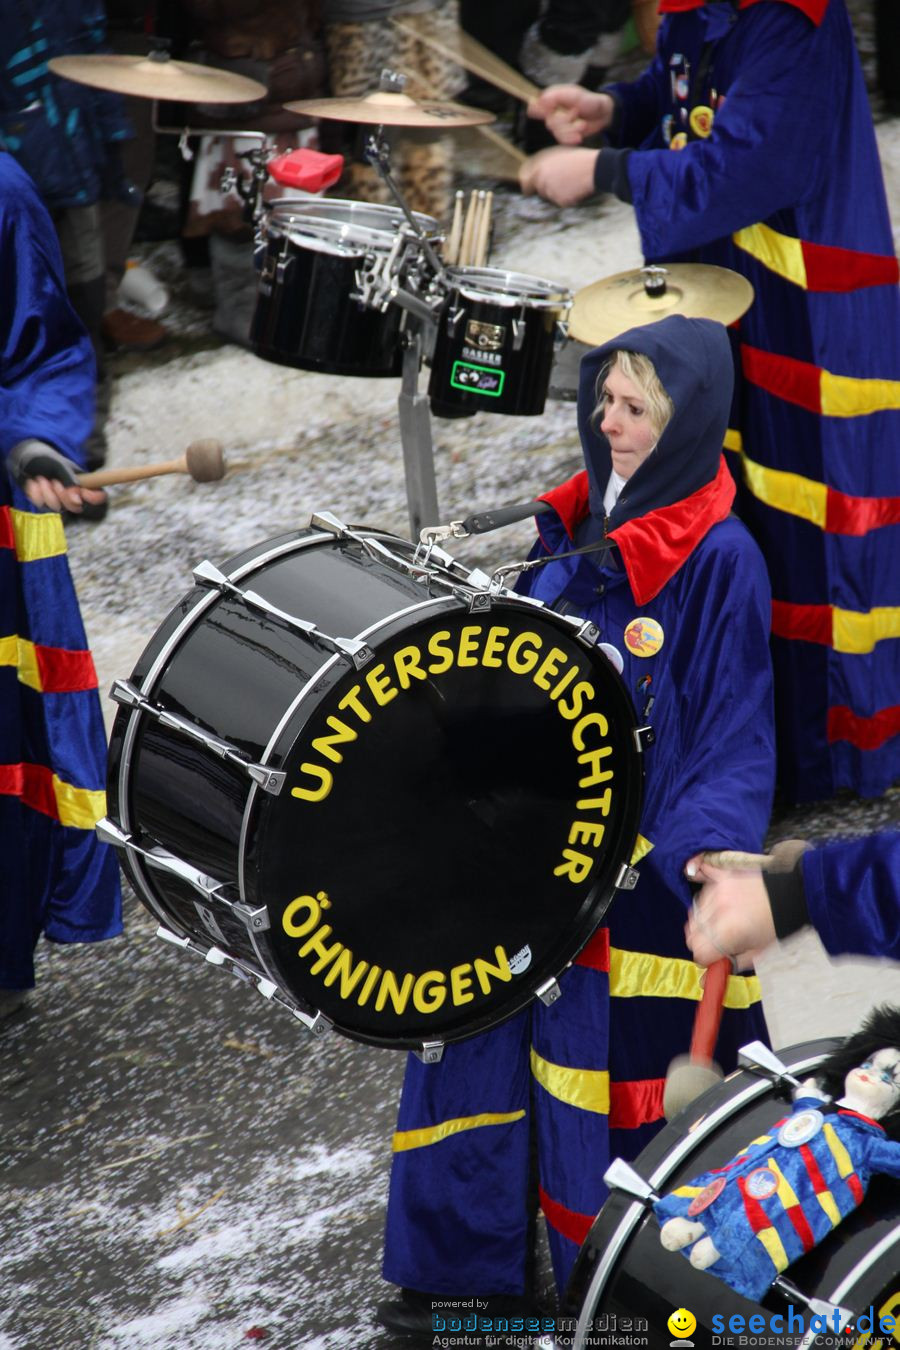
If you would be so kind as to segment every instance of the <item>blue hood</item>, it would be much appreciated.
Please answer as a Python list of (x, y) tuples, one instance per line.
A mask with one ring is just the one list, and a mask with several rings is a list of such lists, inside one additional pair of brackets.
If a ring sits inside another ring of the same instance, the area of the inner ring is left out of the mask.
[(587, 354), (581, 363), (578, 399), (578, 424), (590, 487), (591, 534), (604, 524), (603, 499), (612, 467), (608, 440), (590, 421), (597, 400), (596, 387), (599, 373), (615, 350), (623, 350), (648, 356), (674, 405), (675, 412), (654, 450), (626, 483), (609, 517), (609, 532), (629, 520), (684, 499), (714, 479), (718, 471), (732, 400), (734, 372), (730, 342), (725, 327), (717, 322), (674, 315), (653, 323), (631, 329)]

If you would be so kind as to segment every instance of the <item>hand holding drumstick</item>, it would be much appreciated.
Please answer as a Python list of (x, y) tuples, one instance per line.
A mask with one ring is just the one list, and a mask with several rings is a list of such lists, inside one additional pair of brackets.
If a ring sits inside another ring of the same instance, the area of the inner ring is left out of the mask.
[(775, 940), (776, 931), (763, 873), (789, 873), (810, 845), (804, 840), (787, 840), (775, 846), (771, 854), (759, 855), (723, 852), (702, 854), (690, 860), (684, 869), (690, 880), (703, 883), (694, 903), (685, 930), (686, 940), (696, 963), (708, 966), (727, 955), (739, 969), (752, 965), (755, 957)]

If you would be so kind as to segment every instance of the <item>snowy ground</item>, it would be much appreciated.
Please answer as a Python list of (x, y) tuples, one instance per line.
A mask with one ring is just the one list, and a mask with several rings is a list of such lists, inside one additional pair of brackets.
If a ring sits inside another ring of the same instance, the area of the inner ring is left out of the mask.
[[(276, 1350), (374, 1350), (392, 1343), (373, 1328), (389, 1144), (403, 1057), (335, 1037), (314, 1043), (285, 1014), (153, 938), (155, 921), (128, 895), (125, 938), (96, 948), (42, 948), (34, 1008), (0, 1033), (0, 1121), (9, 1168), (0, 1203), (0, 1350), (224, 1350), (257, 1338)], [(396, 410), (397, 382), (324, 377), (273, 366), (208, 335), (208, 313), (189, 298), (173, 244), (144, 250), (178, 294), (169, 322), (178, 337), (150, 358), (117, 357), (110, 463), (170, 458), (199, 436), (222, 439), (232, 465), (223, 484), (202, 486), (177, 477), (117, 490), (105, 524), (70, 530), (71, 556), (103, 690), (115, 676), (129, 676), (139, 651), (189, 585), (190, 569), (205, 556), (217, 561), (304, 521), (315, 508), (406, 534), (406, 507)], [(579, 461), (571, 404), (553, 401), (540, 419), (479, 417), (433, 425), (442, 517), (462, 515), (476, 505), (517, 500), (573, 471)], [(493, 264), (580, 286), (640, 262), (632, 214), (622, 205), (565, 213), (511, 194), (498, 197)], [(766, 961), (761, 975), (775, 1045), (847, 1031), (876, 998), (900, 1000), (900, 971), (872, 962), (828, 966), (814, 937), (800, 937)], [(898, 818), (896, 794), (874, 804), (842, 799), (778, 817), (776, 834), (868, 832)], [(531, 531), (524, 525), (457, 552), (466, 562), (495, 563), (520, 555)], [(887, 120), (878, 129), (895, 221), (900, 222), (900, 123)]]

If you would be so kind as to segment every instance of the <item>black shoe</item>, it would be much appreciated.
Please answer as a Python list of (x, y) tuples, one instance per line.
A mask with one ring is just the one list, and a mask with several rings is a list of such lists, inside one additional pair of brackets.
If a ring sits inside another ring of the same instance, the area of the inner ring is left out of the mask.
[[(534, 1318), (539, 1316), (532, 1302), (522, 1295), (505, 1294), (474, 1296), (436, 1294), (403, 1288), (398, 1297), (380, 1302), (376, 1307), (375, 1316), (378, 1323), (395, 1334), (433, 1338), (436, 1334), (483, 1338), (495, 1334), (490, 1325), (482, 1326), (483, 1322), (496, 1318)], [(458, 1320), (462, 1326), (451, 1327), (450, 1323)], [(467, 1321), (474, 1324), (467, 1327)]]

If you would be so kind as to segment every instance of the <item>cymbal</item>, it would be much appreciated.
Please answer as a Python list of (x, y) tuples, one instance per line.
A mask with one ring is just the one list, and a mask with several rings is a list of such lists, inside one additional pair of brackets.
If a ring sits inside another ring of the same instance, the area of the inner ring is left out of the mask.
[(73, 81), (112, 92), (155, 100), (207, 104), (234, 104), (256, 101), (266, 96), (266, 87), (257, 81), (212, 67), (173, 60), (165, 53), (146, 56), (103, 54), (73, 55), (53, 58), (47, 63), (54, 74)]
[(372, 125), (385, 125), (424, 128), (452, 128), (479, 125), (495, 121), (493, 114), (451, 102), (418, 101), (403, 93), (376, 91), (360, 98), (324, 98), (291, 102), (284, 105), (289, 111), (307, 116)]
[(664, 267), (632, 270), (607, 277), (576, 292), (568, 323), (569, 332), (575, 340), (594, 346), (601, 345), (629, 329), (675, 314), (696, 318), (709, 318), (729, 325), (750, 307), (754, 297), (753, 287), (747, 279), (730, 269), (704, 264), (673, 263)]

